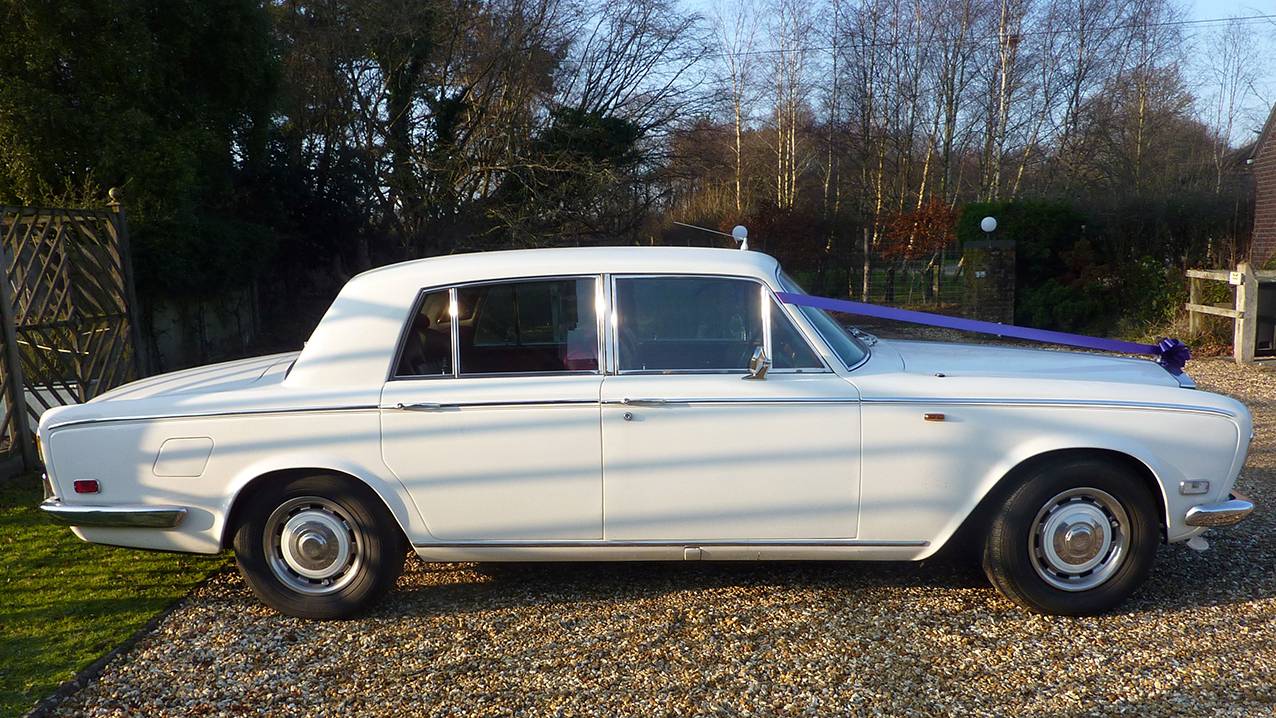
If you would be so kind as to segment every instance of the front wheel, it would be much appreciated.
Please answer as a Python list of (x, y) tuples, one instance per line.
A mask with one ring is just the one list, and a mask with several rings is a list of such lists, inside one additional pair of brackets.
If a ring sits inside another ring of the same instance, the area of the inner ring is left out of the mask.
[(1015, 603), (1034, 612), (1062, 615), (1093, 615), (1109, 610), (1124, 602), (1143, 582), (1153, 566), (1160, 533), (1155, 500), (1139, 477), (1113, 465), (1093, 459), (1073, 459), (1043, 468), (1018, 487), (994, 515), (984, 547), (983, 567), (991, 583)]
[(365, 485), (335, 476), (312, 476), (293, 479), (254, 496), (235, 534), (234, 545), (237, 565), (247, 584), (262, 601), (285, 615), (313, 619), (346, 618), (370, 606), (393, 586), (402, 569), (406, 548), (396, 521), (375, 493)]

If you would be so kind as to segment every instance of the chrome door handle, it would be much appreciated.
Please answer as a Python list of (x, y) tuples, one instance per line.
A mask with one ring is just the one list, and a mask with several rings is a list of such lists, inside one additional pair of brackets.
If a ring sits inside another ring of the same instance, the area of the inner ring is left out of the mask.
[(438, 403), (397, 403), (393, 408), (397, 410), (434, 410), (441, 409), (442, 405)]
[(621, 403), (625, 405), (662, 405), (667, 403), (667, 400), (656, 398), (622, 398)]

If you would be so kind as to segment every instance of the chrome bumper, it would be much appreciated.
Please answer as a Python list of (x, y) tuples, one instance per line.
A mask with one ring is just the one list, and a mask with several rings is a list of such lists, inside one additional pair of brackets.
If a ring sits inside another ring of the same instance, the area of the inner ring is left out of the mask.
[(1189, 509), (1186, 515), (1185, 523), (1190, 526), (1207, 527), (1220, 527), (1233, 525), (1245, 519), (1254, 509), (1253, 503), (1249, 501), (1247, 497), (1235, 492), (1231, 492), (1229, 500), (1218, 504), (1199, 505)]
[(59, 499), (51, 498), (41, 503), (39, 508), (56, 523), (69, 526), (86, 527), (170, 528), (177, 526), (185, 517), (186, 509), (182, 507), (168, 506), (73, 506), (63, 505)]

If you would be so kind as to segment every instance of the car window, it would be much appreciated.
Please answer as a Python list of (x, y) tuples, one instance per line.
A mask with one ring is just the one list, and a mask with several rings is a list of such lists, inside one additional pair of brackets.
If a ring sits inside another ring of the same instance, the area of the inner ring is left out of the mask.
[[(798, 308), (848, 369), (858, 365), (867, 356), (867, 350), (835, 319), (827, 311), (813, 307), (798, 305)], [(797, 294), (807, 294), (794, 280), (784, 273), (780, 273), (779, 278), (782, 286), (786, 292)]]
[(584, 279), (530, 281), (463, 287), (457, 290), (458, 310), (459, 368), (460, 375), (511, 373), (598, 371), (598, 334), (595, 304), (595, 279)]
[(424, 295), (407, 334), (395, 375), (397, 377), (452, 375), (452, 336), (449, 292), (445, 289)]
[(769, 300), (771, 321), (771, 356), (774, 369), (822, 370), (824, 366), (817, 355), (790, 320), (773, 300)]
[(719, 278), (677, 277), (619, 278), (616, 283), (618, 370), (626, 371), (746, 370), (753, 352), (763, 341), (760, 286), (753, 281)]

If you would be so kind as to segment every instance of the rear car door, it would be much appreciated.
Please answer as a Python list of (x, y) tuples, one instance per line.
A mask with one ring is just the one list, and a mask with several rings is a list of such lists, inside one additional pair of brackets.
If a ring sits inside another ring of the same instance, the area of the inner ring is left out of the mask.
[(381, 402), (383, 460), (407, 487), (435, 539), (462, 541), (550, 539), (554, 540), (602, 539), (602, 494), (600, 440), (600, 327), (597, 308), (601, 279), (597, 275), (485, 283), (423, 292), (411, 325), (407, 329), (393, 377), (384, 387)]

